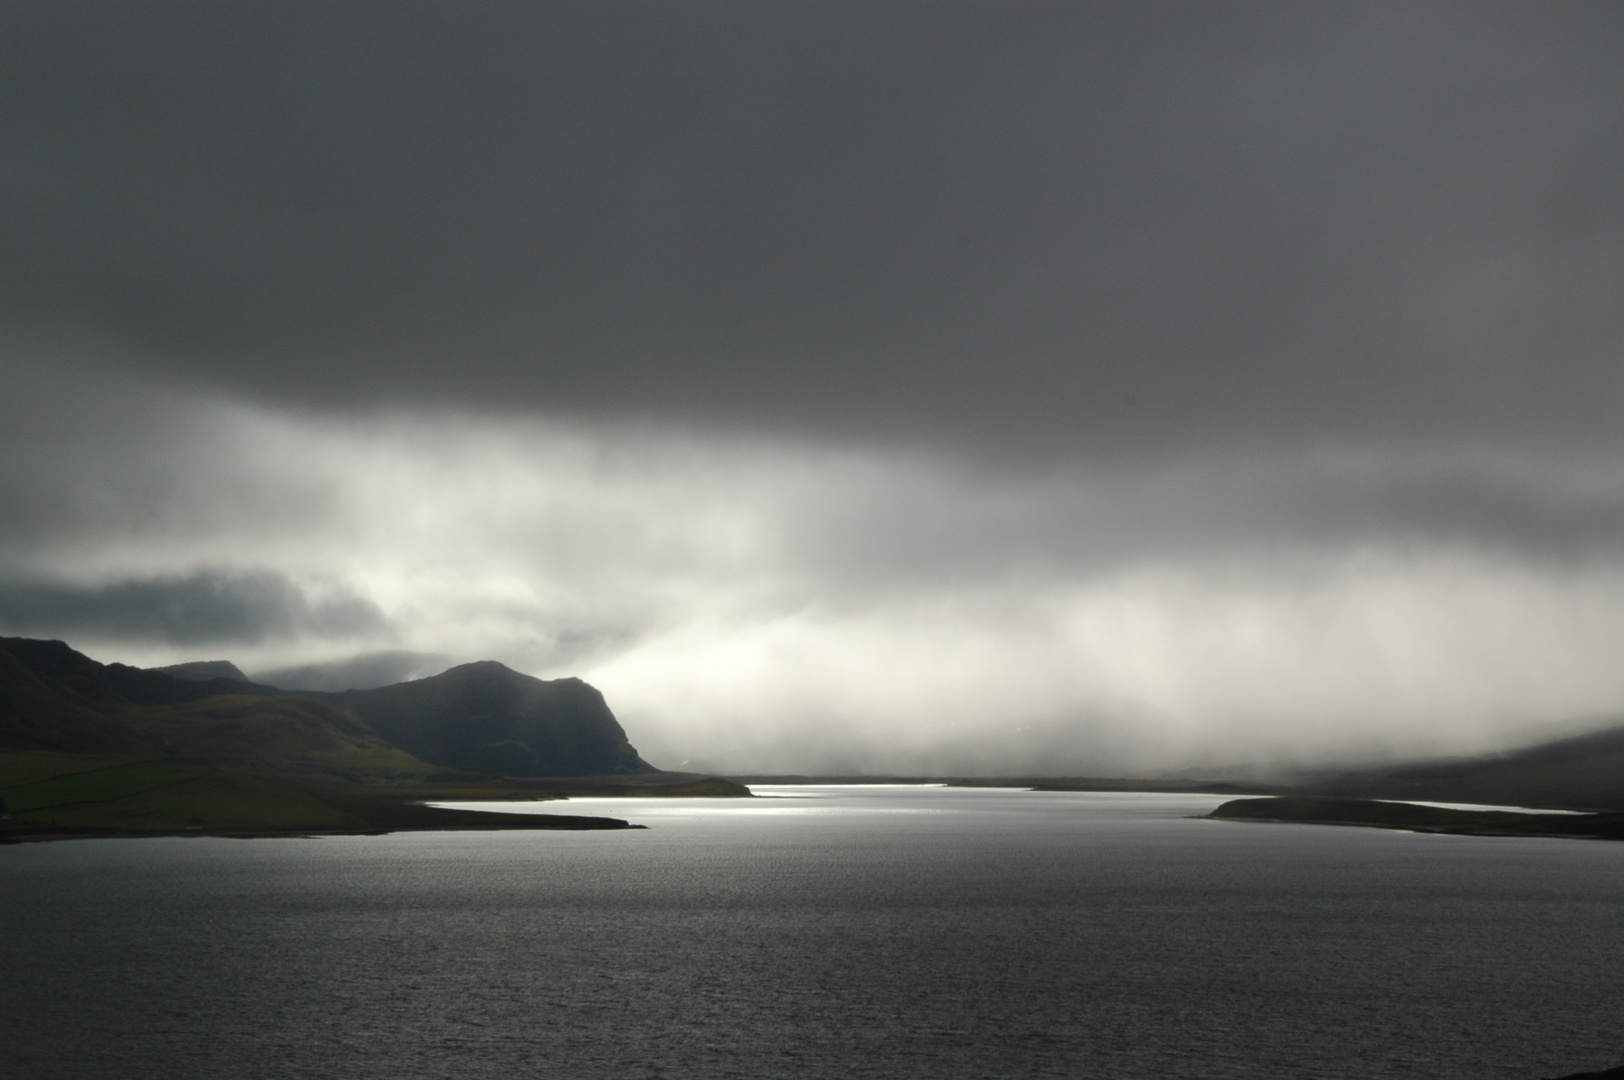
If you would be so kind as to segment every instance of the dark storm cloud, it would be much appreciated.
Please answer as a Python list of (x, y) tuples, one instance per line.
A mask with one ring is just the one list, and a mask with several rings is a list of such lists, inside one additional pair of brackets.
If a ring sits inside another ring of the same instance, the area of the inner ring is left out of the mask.
[(1620, 412), (1619, 349), (1624, 337), (1624, 21), (1615, 5), (1178, 5), (594, 4), (9, 4), (0, 15), (1, 305), (14, 326), (93, 326), (170, 369), (285, 401), (354, 404), (386, 399), (840, 432), (1021, 453), (1081, 448), (1114, 453), (1400, 437), (1589, 444), (1614, 440)]
[(331, 494), (296, 468), (266, 472), (266, 451), (248, 435), (245, 414), (169, 380), (142, 379), (112, 363), (86, 363), (109, 350), (105, 339), (59, 339), (48, 344), (0, 336), (0, 577), (33, 554), (62, 552), (77, 542), (135, 544), (156, 525), (173, 533), (203, 535), (234, 527), (249, 535), (263, 534), (272, 522), (301, 523), (331, 509)]
[(301, 636), (331, 639), (376, 632), (384, 627), (384, 618), (375, 605), (350, 595), (313, 599), (281, 574), (265, 572), (197, 573), (184, 576), (119, 581), (92, 586), (71, 583), (0, 580), (0, 627), (9, 633), (107, 641), (159, 642), (177, 645), (254, 644), (274, 639)]
[(592, 679), (655, 758), (776, 769), (1142, 768), (1386, 748), (1489, 748), (1546, 722), (1615, 713), (1624, 699), (1624, 364), (1624, 10), (1615, 4), (430, 3), (0, 3), (0, 631), (63, 636), (142, 665), (228, 655), (248, 671), (326, 664), (340, 655), (407, 649)]

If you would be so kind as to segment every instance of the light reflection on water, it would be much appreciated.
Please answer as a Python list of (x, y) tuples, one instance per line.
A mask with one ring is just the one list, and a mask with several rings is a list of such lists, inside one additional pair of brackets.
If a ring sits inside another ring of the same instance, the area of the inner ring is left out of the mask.
[(1139, 818), (1161, 820), (1204, 815), (1233, 796), (1127, 792), (1036, 792), (1021, 788), (956, 788), (935, 784), (844, 784), (840, 785), (752, 785), (753, 798), (688, 799), (664, 797), (572, 797), (566, 800), (497, 802), (436, 802), (431, 805), (451, 808), (513, 813), (562, 814), (616, 817), (636, 823), (652, 824), (750, 816), (830, 815), (859, 819), (877, 815), (922, 814), (1030, 816), (1034, 811), (1058, 806), (1081, 819), (1118, 822)]
[(589, 799), (525, 804), (533, 812), (606, 814), (649, 825), (643, 831), (439, 833), (249, 841), (203, 838), (73, 842), (0, 848), (0, 1073), (28, 1080), (250, 1077), (507, 1078), (520, 1077), (1031, 1077), (1527, 1080), (1619, 1064), (1616, 1021), (1624, 993), (1624, 844), (1528, 838), (1486, 838), (1194, 820), (1222, 797), (900, 787), (766, 788), (756, 800)]

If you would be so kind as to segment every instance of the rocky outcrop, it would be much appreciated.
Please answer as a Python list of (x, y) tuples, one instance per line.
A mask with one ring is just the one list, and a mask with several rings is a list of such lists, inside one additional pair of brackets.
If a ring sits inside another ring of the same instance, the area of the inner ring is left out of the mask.
[(490, 661), (462, 665), (430, 678), (375, 689), (334, 694), (329, 697), (359, 715), (389, 741), (424, 761), (452, 768), (520, 777), (613, 775), (657, 771), (637, 754), (599, 691), (577, 678), (543, 681)]

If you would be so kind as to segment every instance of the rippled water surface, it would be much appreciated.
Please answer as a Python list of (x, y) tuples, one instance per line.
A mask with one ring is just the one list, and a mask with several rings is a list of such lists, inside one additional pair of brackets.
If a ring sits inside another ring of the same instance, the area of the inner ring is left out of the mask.
[(1197, 821), (1219, 798), (890, 787), (757, 789), (777, 797), (747, 801), (581, 800), (532, 808), (627, 817), (648, 830), (610, 833), (441, 833), (289, 840), (170, 839), (61, 842), (0, 849), (0, 1075), (32, 1078), (376, 1077), (380, 1078), (695, 1077), (1539, 1078), (1624, 1063), (1624, 843), (1447, 837), (1370, 830)]

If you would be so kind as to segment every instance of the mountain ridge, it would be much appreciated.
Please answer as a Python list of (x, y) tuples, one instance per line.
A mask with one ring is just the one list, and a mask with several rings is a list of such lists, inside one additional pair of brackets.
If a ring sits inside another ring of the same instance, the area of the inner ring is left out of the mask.
[[(60, 641), (0, 637), (0, 843), (80, 836), (226, 835), (275, 836), (433, 829), (636, 829), (623, 820), (568, 814), (507, 813), (424, 805), (434, 800), (547, 800), (576, 792), (744, 797), (750, 791), (722, 780), (661, 773), (638, 756), (598, 691), (577, 679), (544, 682), (487, 661), (412, 684), (339, 694), (294, 693), (229, 677), (222, 661), (202, 661), (165, 672), (97, 662)], [(369, 718), (428, 747), (438, 761), (423, 760), (382, 734)], [(489, 772), (548, 773), (548, 780), (504, 779)], [(458, 752), (482, 768), (476, 773), (460, 769)], [(565, 772), (592, 774), (585, 783), (573, 782)]]
[(539, 680), (489, 660), (463, 665), (435, 676), (380, 688), (332, 693), (288, 691), (226, 677), (190, 678), (217, 673), (220, 660), (178, 666), (183, 674), (98, 662), (57, 640), (0, 638), (0, 748), (88, 754), (195, 756), (246, 767), (299, 772), (338, 772), (351, 779), (373, 767), (391, 774), (449, 769), (527, 777), (608, 776), (658, 773), (636, 753), (599, 691), (578, 679)]
[(336, 692), (371, 689), (420, 679), (441, 673), (451, 666), (451, 658), (443, 654), (395, 650), (354, 655), (336, 660), (255, 671), (251, 677), (252, 681), (298, 692)]
[(387, 739), (418, 757), (454, 768), (519, 777), (627, 775), (660, 771), (641, 759), (599, 691), (576, 677), (542, 680), (515, 671), (496, 661), (475, 661), (423, 679), (366, 690), (351, 690), (325, 695), (364, 718)]
[(256, 680), (243, 673), (234, 663), (224, 660), (187, 662), (148, 669), (189, 681), (210, 681), (216, 679), (228, 679), (246, 683), (259, 682), (263, 685), (277, 685), (268, 680)]

